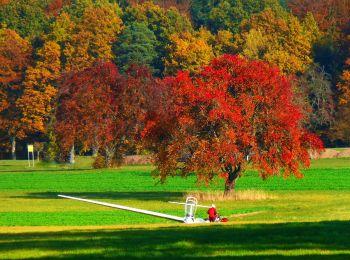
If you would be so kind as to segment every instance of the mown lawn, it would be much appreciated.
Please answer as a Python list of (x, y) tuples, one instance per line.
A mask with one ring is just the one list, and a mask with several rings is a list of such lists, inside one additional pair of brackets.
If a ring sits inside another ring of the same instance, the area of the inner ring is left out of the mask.
[[(268, 196), (264, 199), (254, 198), (247, 199), (215, 202), (221, 214), (229, 217), (230, 222), (226, 224), (185, 226), (171, 221), (70, 200), (58, 198), (59, 193), (114, 203), (182, 216), (183, 210), (182, 206), (166, 203), (170, 200), (183, 201), (186, 193), (193, 191), (221, 191), (223, 186), (222, 180), (217, 180), (209, 186), (198, 186), (194, 175), (186, 179), (178, 178), (170, 178), (164, 186), (151, 177), (152, 166), (130, 166), (112, 170), (92, 170), (89, 158), (79, 158), (75, 166), (40, 163), (34, 168), (28, 168), (25, 161), (0, 161), (0, 258), (59, 257), (73, 258), (80, 257), (92, 258), (113, 257), (144, 258), (219, 257), (240, 256), (276, 258), (286, 256), (300, 256), (325, 258), (330, 256), (341, 258), (350, 256), (350, 162), (350, 158), (324, 159), (313, 161), (311, 169), (304, 170), (304, 179), (273, 177), (263, 182), (254, 171), (249, 171), (237, 182), (237, 192), (250, 190), (263, 192)], [(205, 209), (198, 209), (198, 217), (206, 217)], [(200, 201), (201, 204), (209, 204), (213, 201)]]
[(258, 224), (240, 225), (182, 226), (155, 228), (109, 229), (80, 230), (41, 232), (12, 233), (0, 236), (0, 255), (4, 258), (27, 258), (31, 256), (38, 258), (80, 258), (97, 259), (106, 258), (133, 259), (158, 259), (207, 258), (248, 257), (258, 259), (278, 259), (297, 256), (309, 259), (349, 259), (350, 251), (350, 221), (330, 221), (328, 222), (301, 223)]

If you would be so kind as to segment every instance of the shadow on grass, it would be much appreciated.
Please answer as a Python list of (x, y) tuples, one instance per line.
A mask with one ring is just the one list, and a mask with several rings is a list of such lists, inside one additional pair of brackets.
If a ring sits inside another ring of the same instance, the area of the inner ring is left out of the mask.
[(37, 256), (44, 256), (44, 258), (78, 258), (85, 257), (91, 259), (112, 258), (128, 259), (132, 258), (155, 259), (204, 258), (225, 258), (234, 256), (256, 258), (277, 258), (302, 256), (311, 259), (318, 258), (345, 259), (350, 257), (350, 221), (331, 221), (330, 222), (306, 223), (262, 224), (240, 225), (217, 225), (172, 227), (152, 229), (110, 230), (80, 231), (37, 233), (3, 234), (0, 239), (0, 254), (9, 257), (15, 257), (18, 252), (24, 257)]
[(14, 196), (11, 198), (17, 198), (40, 199), (63, 199), (57, 196), (59, 194), (76, 197), (95, 200), (102, 199), (124, 200), (126, 199), (139, 200), (150, 201), (154, 200), (163, 201), (167, 201), (177, 199), (181, 199), (185, 193), (179, 192), (152, 192), (146, 191), (148, 192), (66, 192), (61, 193), (53, 192), (44, 192), (28, 193), (22, 196)]

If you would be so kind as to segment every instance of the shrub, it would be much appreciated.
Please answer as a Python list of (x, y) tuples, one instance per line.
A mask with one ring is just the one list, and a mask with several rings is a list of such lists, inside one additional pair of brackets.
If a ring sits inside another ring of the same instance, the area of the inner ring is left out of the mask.
[(99, 155), (97, 155), (94, 160), (93, 164), (92, 165), (94, 169), (98, 169), (105, 168), (105, 158), (103, 156)]

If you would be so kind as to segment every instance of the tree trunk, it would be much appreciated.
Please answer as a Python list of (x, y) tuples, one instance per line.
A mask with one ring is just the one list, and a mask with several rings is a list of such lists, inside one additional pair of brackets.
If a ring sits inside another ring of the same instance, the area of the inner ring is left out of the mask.
[(98, 149), (99, 150), (97, 146), (95, 144), (92, 148), (92, 157), (97, 157), (98, 153)]
[(225, 180), (225, 185), (224, 196), (229, 196), (234, 190), (235, 184), (235, 180), (231, 181), (230, 182), (228, 177), (226, 181)]
[(11, 139), (11, 154), (12, 160), (16, 160), (16, 138), (14, 137), (9, 138)]
[(240, 164), (237, 166), (233, 168), (231, 164), (229, 164), (224, 167), (225, 170), (228, 174), (228, 176), (225, 182), (225, 185), (224, 196), (228, 196), (231, 194), (235, 187), (235, 184), (236, 180), (239, 176), (240, 170), (241, 172), (241, 168)]
[(99, 148), (99, 147), (98, 143), (97, 138), (95, 133), (92, 147), (92, 157), (96, 157), (98, 156)]
[(75, 162), (75, 154), (74, 143), (72, 147), (72, 149), (71, 147), (69, 158), (69, 162), (70, 164), (74, 164)]
[(105, 166), (106, 168), (110, 168), (112, 166), (114, 155), (115, 155), (116, 147), (115, 145), (110, 145), (105, 147), (105, 157), (104, 155), (105, 159)]

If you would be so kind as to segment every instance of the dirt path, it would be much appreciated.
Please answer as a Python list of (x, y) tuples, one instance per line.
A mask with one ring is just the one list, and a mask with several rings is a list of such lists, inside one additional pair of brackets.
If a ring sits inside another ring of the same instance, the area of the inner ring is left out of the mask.
[(324, 152), (319, 155), (315, 155), (313, 154), (310, 156), (314, 159), (323, 158), (337, 158), (346, 157), (350, 157), (350, 148), (347, 148), (339, 151), (339, 150), (334, 149), (330, 148), (326, 148)]

